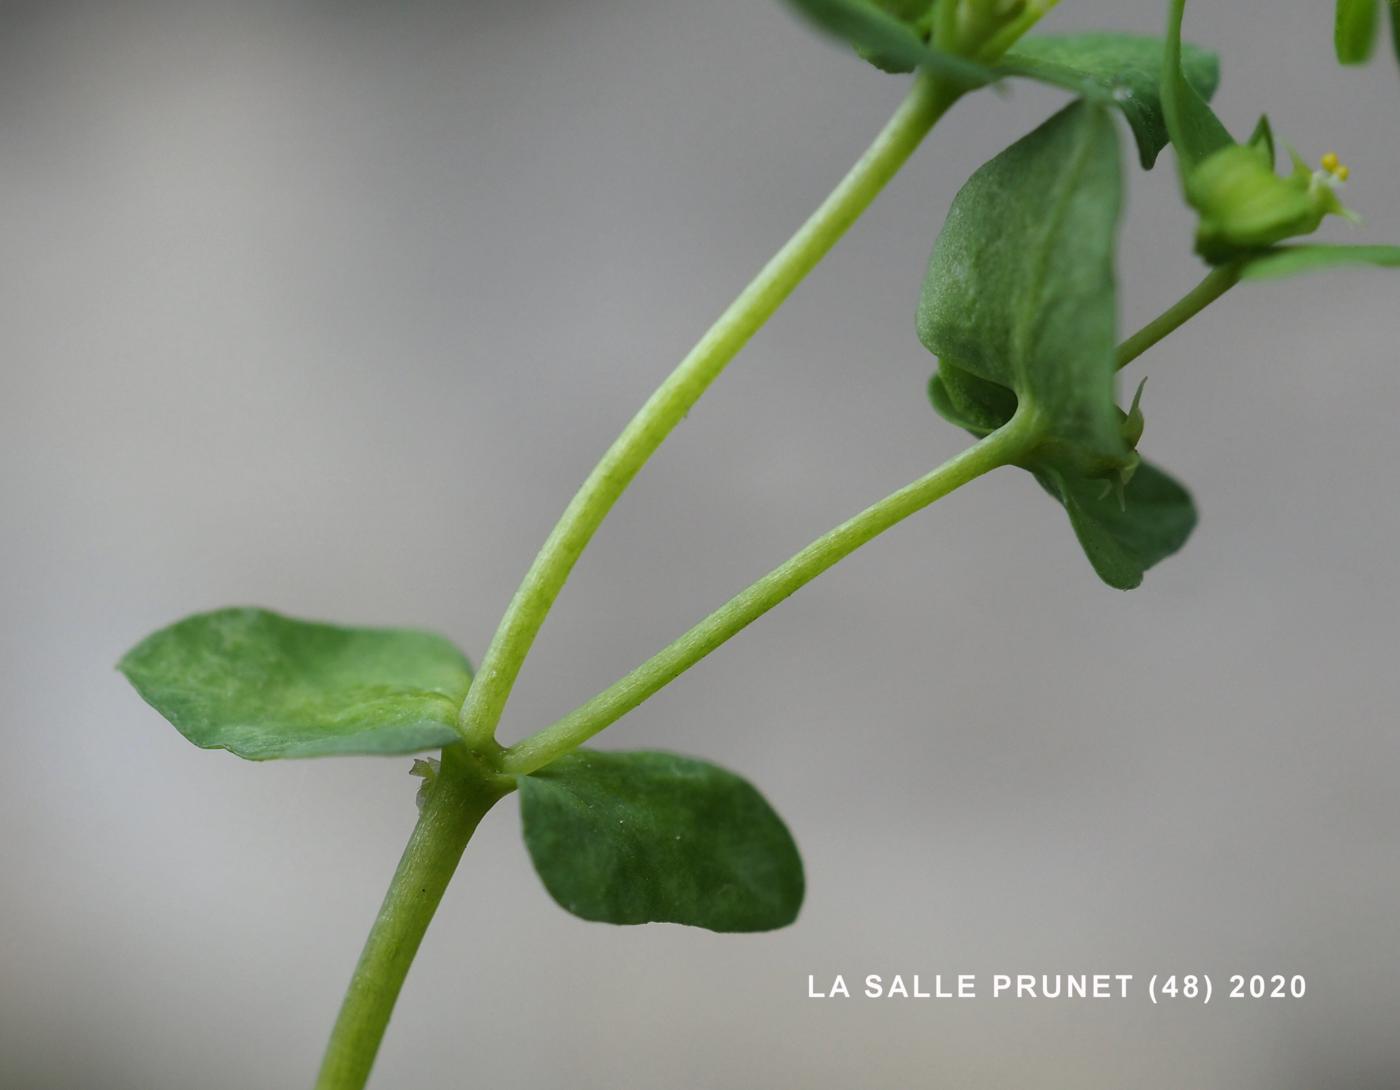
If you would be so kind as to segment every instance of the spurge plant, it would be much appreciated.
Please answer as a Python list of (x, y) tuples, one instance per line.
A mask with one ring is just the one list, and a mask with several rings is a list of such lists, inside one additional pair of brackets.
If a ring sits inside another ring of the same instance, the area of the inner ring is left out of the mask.
[[(547, 891), (564, 909), (586, 919), (627, 925), (661, 920), (723, 931), (763, 931), (792, 923), (804, 897), (803, 867), (789, 830), (749, 782), (708, 762), (659, 752), (602, 752), (584, 744), (847, 554), (954, 490), (1000, 467), (1022, 467), (1061, 505), (1093, 569), (1108, 586), (1127, 590), (1186, 541), (1197, 520), (1188, 490), (1138, 452), (1146, 431), (1141, 382), (1124, 409), (1117, 400), (1116, 374), (1234, 285), (1347, 264), (1400, 265), (1400, 247), (1303, 243), (1329, 216), (1351, 217), (1340, 197), (1348, 170), (1329, 152), (1315, 169), (1290, 149), (1284, 172), (1267, 118), (1241, 143), (1207, 105), (1218, 81), (1215, 57), (1180, 41), (1184, 0), (1172, 0), (1164, 39), (1105, 33), (1027, 36), (1054, 0), (792, 0), (804, 15), (886, 72), (914, 74), (908, 95), (853, 168), (643, 405), (586, 479), (527, 571), (476, 671), (446, 639), (416, 631), (349, 628), (290, 619), (258, 608), (233, 608), (191, 616), (143, 640), (120, 663), (136, 690), (193, 743), (255, 760), (351, 754), (400, 755), (441, 749), (440, 759), (414, 761), (421, 783), (418, 820), (352, 977), (316, 1085), (323, 1090), (363, 1087), (409, 965), (475, 827), (500, 799), (519, 792), (525, 844)], [(734, 356), (867, 207), (951, 106), (982, 89), (1025, 78), (1072, 91), (1076, 100), (977, 170), (954, 199), (932, 253), (917, 310), (917, 337), (938, 360), (929, 392), (935, 411), (976, 438), (963, 452), (817, 538), (592, 699), (512, 746), (495, 739), (505, 705), (532, 644), (577, 559), (626, 486)], [(1202, 281), (1140, 331), (1118, 338), (1115, 253), (1125, 177), (1118, 122), (1126, 122), (1144, 170), (1171, 144), (1185, 201), (1198, 216), (1194, 247), (1209, 268)], [(1368, 55), (1379, 21), (1375, 0), (1341, 0), (1335, 30), (1340, 59), (1353, 63)]]

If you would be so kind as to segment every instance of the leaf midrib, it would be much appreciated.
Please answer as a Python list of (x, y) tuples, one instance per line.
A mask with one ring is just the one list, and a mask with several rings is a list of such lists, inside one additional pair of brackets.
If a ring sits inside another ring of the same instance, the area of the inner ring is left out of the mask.
[(1032, 274), (1027, 295), (1029, 302), (1018, 310), (1012, 341), (1013, 363), (1018, 383), (1030, 393), (1029, 359), (1031, 334), (1043, 309), (1048, 267), (1052, 251), (1052, 242), (1061, 228), (1076, 185), (1086, 168), (1099, 117), (1097, 108), (1085, 105), (1090, 123), (1083, 126), (1067, 171), (1063, 172), (1058, 183), (1051, 214), (1047, 219), (1044, 229), (1038, 233), (1034, 250)]

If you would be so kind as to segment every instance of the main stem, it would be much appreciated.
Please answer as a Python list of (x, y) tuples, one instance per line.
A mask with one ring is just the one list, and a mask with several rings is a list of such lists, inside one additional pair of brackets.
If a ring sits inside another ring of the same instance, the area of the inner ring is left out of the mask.
[(529, 569), (501, 621), (462, 708), (458, 726), (473, 749), (490, 751), (503, 709), (530, 648), (573, 567), (613, 505), (652, 454), (726, 366), (870, 204), (961, 92), (932, 76), (921, 74), (889, 122), (837, 187), (728, 308), (627, 425), (576, 493)]
[(402, 856), (357, 965), (338, 1016), (315, 1084), (316, 1090), (363, 1090), (396, 1000), (421, 941), (468, 842), (483, 815), (510, 789), (487, 771), (474, 767), (458, 747), (446, 749), (437, 776), (426, 792), (419, 819)]
[(630, 711), (793, 593), (876, 536), (959, 487), (996, 468), (1019, 460), (1039, 439), (1039, 426), (1033, 414), (1020, 413), (1008, 424), (919, 479), (873, 505), (822, 536), (726, 603), (645, 663), (549, 727), (505, 751), (501, 764), (508, 773), (527, 774), (573, 749)]

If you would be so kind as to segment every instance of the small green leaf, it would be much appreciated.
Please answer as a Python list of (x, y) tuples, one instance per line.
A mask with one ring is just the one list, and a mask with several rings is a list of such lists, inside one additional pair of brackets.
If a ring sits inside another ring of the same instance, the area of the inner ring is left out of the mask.
[(1363, 65), (1372, 55), (1379, 27), (1380, 8), (1377, 0), (1337, 0), (1334, 33), (1334, 42), (1337, 59), (1344, 65)]
[(193, 743), (203, 748), (224, 749), (251, 760), (349, 754), (407, 754), (457, 742), (456, 717), (471, 680), (470, 664), (448, 640), (433, 634), (409, 630), (352, 628), (296, 620), (256, 608), (231, 608), (190, 616), (147, 637), (124, 657), (118, 666), (142, 697)]
[(1256, 280), (1277, 279), (1325, 268), (1354, 265), (1368, 265), (1380, 267), (1400, 267), (1400, 247), (1379, 245), (1310, 244), (1277, 247), (1249, 260), (1243, 269), (1242, 278)]
[(1039, 465), (1033, 471), (1043, 487), (1065, 507), (1078, 540), (1099, 577), (1110, 586), (1125, 590), (1140, 586), (1146, 570), (1181, 548), (1196, 524), (1196, 512), (1189, 493), (1172, 478), (1146, 461), (1138, 465), (1120, 496), (1105, 488), (1104, 482), (1087, 479), (1052, 464)]
[(1039, 415), (1047, 438), (1082, 453), (1085, 461), (1107, 469), (1125, 462), (1129, 453), (1120, 434), (1114, 399), (1116, 320), (1114, 254), (1122, 186), (1117, 133), (1106, 111), (1092, 103), (1075, 103), (980, 168), (957, 195), (933, 251), (919, 306), (918, 331), (922, 343), (941, 360), (955, 361), (958, 368), (1011, 391)]
[(873, 0), (788, 0), (791, 4), (819, 28), (849, 43), (876, 66), (893, 73), (925, 69), (969, 88), (984, 85), (997, 79), (994, 71), (980, 64), (945, 52), (930, 45), (913, 26)]
[(1187, 492), (1136, 454), (1144, 423), (1137, 396), (1126, 413), (1115, 404), (1115, 301), (1113, 260), (1121, 183), (1113, 125), (1102, 108), (1083, 102), (1069, 108), (978, 171), (955, 200), (931, 261), (918, 316), (921, 340), (940, 360), (928, 393), (937, 412), (980, 438), (1004, 425), (1027, 404), (1042, 418), (1042, 440), (1019, 461), (1065, 508), (1078, 539), (1097, 573), (1112, 586), (1127, 589), (1141, 584), (1145, 570), (1181, 546), (1196, 520)]
[[(1150, 169), (1169, 140), (1161, 98), (1165, 44), (1161, 38), (1115, 33), (1089, 33), (1073, 35), (1035, 36), (1021, 41), (999, 66), (1004, 73), (1037, 79), (1120, 108), (1133, 130), (1143, 168)], [(1182, 51), (1182, 64), (1187, 82), (1205, 100), (1212, 98), (1219, 80), (1219, 64), (1214, 54), (1188, 44)]]
[(1166, 52), (1161, 97), (1166, 127), (1177, 156), (1179, 169), (1184, 181), (1201, 162), (1215, 152), (1234, 143), (1230, 133), (1190, 83), (1185, 70), (1181, 34), (1186, 0), (1172, 0), (1169, 15)]
[(620, 924), (674, 922), (721, 932), (765, 931), (786, 926), (796, 918), (805, 892), (801, 858), (786, 826), (754, 787), (738, 776), (705, 762), (660, 752), (610, 752), (578, 750), (519, 780), (524, 837), (535, 867), (551, 896), (566, 910), (587, 920)]

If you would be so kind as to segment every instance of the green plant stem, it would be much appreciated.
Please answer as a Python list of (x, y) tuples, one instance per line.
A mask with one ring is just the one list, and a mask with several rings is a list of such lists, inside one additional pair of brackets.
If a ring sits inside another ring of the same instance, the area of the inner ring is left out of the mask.
[(365, 1085), (396, 1000), (421, 941), (468, 842), (485, 812), (509, 790), (508, 781), (477, 768), (455, 747), (444, 751), (441, 767), (426, 795), (416, 826), (402, 856), (357, 965), (332, 1032), (316, 1084), (316, 1090), (361, 1090)]
[(1236, 262), (1215, 268), (1190, 292), (1156, 318), (1126, 340), (1117, 348), (1116, 367), (1122, 369), (1197, 314), (1239, 282), (1244, 266), (1242, 262)]
[(458, 726), (471, 747), (489, 751), (507, 699), (532, 644), (578, 558), (620, 495), (652, 454), (725, 367), (868, 206), (918, 146), (937, 120), (962, 92), (932, 76), (921, 75), (885, 127), (837, 187), (728, 308), (627, 425), (576, 493), (529, 569), (501, 621), (462, 708)]
[(726, 603), (642, 665), (553, 724), (505, 751), (500, 764), (506, 773), (527, 774), (580, 745), (657, 692), (768, 611), (874, 537), (961, 486), (998, 467), (1019, 461), (1039, 439), (1039, 425), (1034, 414), (1018, 412), (1011, 422), (922, 477), (864, 510), (813, 542)]

